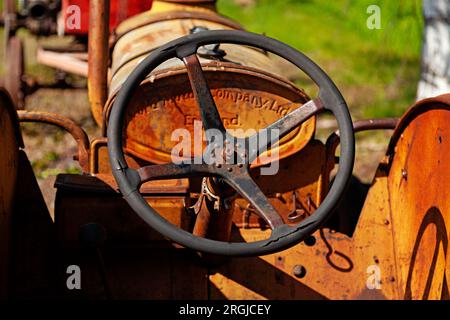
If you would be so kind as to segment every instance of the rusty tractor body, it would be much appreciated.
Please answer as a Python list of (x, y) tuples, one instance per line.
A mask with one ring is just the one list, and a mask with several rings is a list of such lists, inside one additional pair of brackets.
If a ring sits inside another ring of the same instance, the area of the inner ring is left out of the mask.
[[(154, 1), (151, 10), (126, 19), (109, 34), (109, 1), (91, 1), (89, 35), (88, 90), (93, 117), (102, 130), (102, 136), (89, 138), (82, 128), (71, 120), (56, 114), (32, 111), (16, 111), (14, 101), (5, 89), (0, 91), (0, 122), (2, 150), (0, 160), (0, 298), (13, 298), (122, 299), (449, 299), (450, 262), (448, 244), (450, 215), (448, 182), (450, 178), (450, 94), (418, 102), (400, 119), (376, 119), (352, 122), (344, 100), (328, 76), (305, 56), (277, 41), (243, 31), (241, 26), (217, 13), (214, 1), (186, 1)], [(82, 168), (82, 174), (61, 174), (56, 178), (55, 214), (50, 216), (28, 160), (20, 129), (20, 122), (37, 122), (58, 126), (73, 136), (79, 148), (74, 158)], [(369, 187), (365, 189), (352, 179), (354, 134), (369, 130), (393, 130), (391, 141)], [(286, 78), (274, 62), (274, 52), (303, 70), (320, 88), (319, 96), (313, 99)], [(213, 144), (208, 138), (208, 129), (215, 129), (225, 142), (232, 137), (231, 156), (226, 152), (211, 163), (189, 161), (204, 157)], [(339, 129), (323, 142), (316, 137), (316, 118), (323, 111), (330, 111), (338, 120)], [(268, 147), (257, 154), (250, 148), (238, 149), (268, 129), (278, 129), (280, 139), (267, 142)], [(71, 291), (66, 286), (66, 268), (77, 264), (83, 271), (83, 289)], [(173, 151), (179, 142), (172, 134), (179, 129), (195, 138), (174, 158)], [(279, 166), (275, 175), (264, 175), (262, 170), (273, 164), (270, 155), (277, 153)], [(234, 129), (238, 136), (229, 136)], [(226, 162), (232, 158), (238, 163)]]

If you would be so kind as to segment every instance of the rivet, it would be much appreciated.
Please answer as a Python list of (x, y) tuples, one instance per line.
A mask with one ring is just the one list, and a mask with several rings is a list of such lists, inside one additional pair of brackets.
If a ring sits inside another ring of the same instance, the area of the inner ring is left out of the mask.
[(408, 176), (407, 170), (406, 169), (402, 169), (402, 175), (403, 179), (407, 180)]
[(390, 223), (388, 219), (386, 219), (382, 222), (386, 225), (390, 225), (388, 224)]

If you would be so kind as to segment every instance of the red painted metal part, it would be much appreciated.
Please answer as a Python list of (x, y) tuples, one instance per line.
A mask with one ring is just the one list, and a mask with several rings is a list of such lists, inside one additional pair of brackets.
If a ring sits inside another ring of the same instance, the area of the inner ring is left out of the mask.
[[(110, 30), (112, 30), (119, 24), (127, 18), (138, 14), (145, 11), (150, 10), (153, 0), (112, 0), (110, 3)], [(81, 29), (73, 29), (67, 28), (67, 24), (65, 23), (65, 34), (87, 35), (89, 30), (89, 0), (63, 0), (62, 5), (62, 11), (64, 15), (64, 21), (67, 21), (67, 18), (70, 17), (71, 11), (68, 7), (75, 5), (80, 8), (81, 16)]]

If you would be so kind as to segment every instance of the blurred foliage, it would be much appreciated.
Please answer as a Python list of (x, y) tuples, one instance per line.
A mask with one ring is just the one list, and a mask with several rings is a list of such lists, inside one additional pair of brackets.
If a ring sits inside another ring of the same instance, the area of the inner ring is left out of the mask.
[[(284, 42), (304, 52), (324, 68), (342, 91), (352, 109), (352, 114), (356, 117), (373, 117), (400, 116), (406, 108), (414, 102), (420, 69), (420, 57), (423, 23), (421, 8), (421, 1), (413, 0), (394, 1), (390, 0), (272, 0), (219, 0), (218, 4), (220, 12), (238, 21), (250, 31), (264, 34)], [(366, 12), (370, 5), (378, 5), (381, 10), (381, 29), (368, 29), (366, 23), (370, 14)]]

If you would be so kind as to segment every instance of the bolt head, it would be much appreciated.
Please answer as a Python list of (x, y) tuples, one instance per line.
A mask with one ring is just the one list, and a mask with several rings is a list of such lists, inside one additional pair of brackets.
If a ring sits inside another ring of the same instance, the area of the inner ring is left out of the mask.
[(406, 169), (402, 169), (402, 175), (403, 179), (407, 180), (408, 176), (407, 170)]

